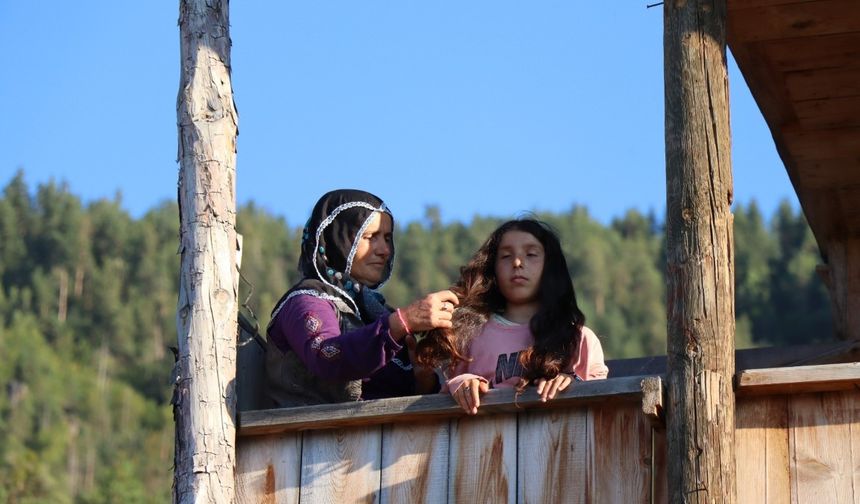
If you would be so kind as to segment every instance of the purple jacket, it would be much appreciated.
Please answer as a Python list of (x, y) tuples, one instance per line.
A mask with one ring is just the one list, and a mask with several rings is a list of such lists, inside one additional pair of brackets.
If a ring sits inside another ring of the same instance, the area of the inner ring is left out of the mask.
[(407, 349), (391, 338), (387, 315), (383, 316), (372, 323), (342, 332), (337, 310), (331, 301), (303, 294), (290, 298), (276, 316), (268, 330), (269, 342), (285, 353), (292, 351), (312, 375), (329, 382), (362, 380), (361, 399), (368, 399), (415, 394), (415, 381)]

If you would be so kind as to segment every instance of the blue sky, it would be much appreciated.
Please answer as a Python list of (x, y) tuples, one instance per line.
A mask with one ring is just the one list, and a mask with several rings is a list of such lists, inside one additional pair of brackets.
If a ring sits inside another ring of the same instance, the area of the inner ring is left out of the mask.
[[(631, 208), (662, 214), (665, 207), (662, 63), (662, 9), (645, 9), (646, 2), (494, 1), (234, 1), (230, 3), (234, 93), (239, 112), (237, 193), (240, 204), (251, 200), (294, 225), (302, 224), (319, 194), (336, 187), (359, 187), (378, 194), (389, 203), (399, 221), (420, 219), (427, 205), (439, 205), (443, 220), (467, 220), (476, 214), (506, 217), (530, 210), (564, 211), (581, 204), (603, 223)], [(100, 0), (77, 2), (0, 0), (0, 95), (4, 104), (4, 120), (0, 122), (0, 184), (5, 185), (19, 167), (32, 187), (52, 179), (65, 182), (86, 201), (122, 194), (123, 206), (136, 217), (176, 193), (176, 99), (179, 78), (178, 1), (123, 2)], [(732, 61), (730, 75), (735, 201), (757, 200), (768, 216), (784, 197), (797, 200), (761, 115)]]

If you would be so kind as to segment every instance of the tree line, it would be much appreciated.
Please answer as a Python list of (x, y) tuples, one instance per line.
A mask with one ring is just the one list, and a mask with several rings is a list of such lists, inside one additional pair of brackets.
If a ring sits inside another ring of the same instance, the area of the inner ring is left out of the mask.
[[(21, 171), (4, 186), (0, 203), (0, 502), (108, 503), (113, 502), (169, 502), (173, 451), (173, 423), (170, 405), (178, 271), (178, 210), (175, 203), (164, 203), (134, 219), (123, 209), (120, 198), (84, 204), (64, 183), (48, 182), (30, 190)], [(590, 326), (601, 338), (608, 360), (665, 353), (665, 256), (661, 218), (631, 210), (605, 225), (592, 218), (585, 207), (573, 206), (568, 212), (536, 214), (559, 232), (580, 305)], [(737, 347), (798, 344), (831, 339), (833, 331), (827, 292), (815, 273), (819, 250), (802, 214), (783, 202), (768, 223), (754, 202), (734, 208)], [(381, 289), (391, 305), (398, 306), (425, 293), (448, 287), (456, 279), (459, 269), (503, 218), (475, 217), (468, 223), (443, 223), (439, 207), (428, 207), (422, 220), (396, 223), (396, 258), (393, 278)], [(244, 239), (240, 297), (244, 310), (265, 327), (272, 306), (288, 286), (296, 281), (301, 225), (273, 215), (251, 203), (239, 209), (237, 226)]]

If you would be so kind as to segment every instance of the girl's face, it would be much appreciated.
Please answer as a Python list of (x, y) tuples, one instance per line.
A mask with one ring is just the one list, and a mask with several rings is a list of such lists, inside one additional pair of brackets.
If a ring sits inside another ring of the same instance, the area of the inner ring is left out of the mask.
[(505, 233), (500, 242), (495, 261), (495, 272), (497, 283), (501, 293), (509, 305), (519, 305), (532, 303), (538, 300), (539, 289), (545, 261), (545, 251), (543, 246), (537, 238), (528, 232), (513, 230)]
[(389, 215), (375, 212), (363, 234), (357, 238), (358, 243), (352, 265), (350, 275), (356, 280), (365, 285), (376, 285), (382, 280), (392, 249), (392, 220)]

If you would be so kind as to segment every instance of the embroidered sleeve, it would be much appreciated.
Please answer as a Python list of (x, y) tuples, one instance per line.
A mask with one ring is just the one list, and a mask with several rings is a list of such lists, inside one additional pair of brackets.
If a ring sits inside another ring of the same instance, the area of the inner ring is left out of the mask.
[(350, 332), (341, 334), (336, 310), (330, 301), (311, 296), (299, 295), (289, 300), (278, 314), (272, 328), (269, 333), (275, 344), (284, 351), (293, 350), (313, 374), (323, 379), (346, 380), (366, 378), (389, 362), (402, 347), (390, 337), (387, 317), (382, 317), (373, 323)]

